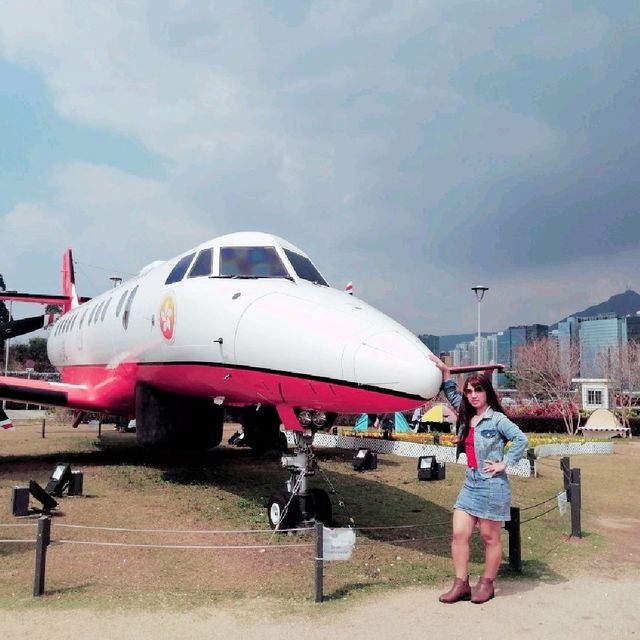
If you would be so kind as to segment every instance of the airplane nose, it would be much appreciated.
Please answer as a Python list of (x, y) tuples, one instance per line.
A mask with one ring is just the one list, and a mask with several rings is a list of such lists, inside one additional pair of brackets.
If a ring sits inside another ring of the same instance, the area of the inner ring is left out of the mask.
[(365, 338), (354, 353), (354, 371), (356, 383), (385, 388), (405, 394), (417, 396), (427, 399), (435, 397), (439, 391), (442, 381), (442, 375), (433, 362), (429, 359), (426, 347), (415, 338), (415, 341), (395, 331), (385, 331)]

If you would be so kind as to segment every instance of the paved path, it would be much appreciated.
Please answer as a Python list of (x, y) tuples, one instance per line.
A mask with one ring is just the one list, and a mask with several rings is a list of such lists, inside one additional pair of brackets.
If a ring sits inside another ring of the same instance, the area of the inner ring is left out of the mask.
[(640, 579), (627, 577), (616, 581), (601, 581), (589, 578), (576, 578), (556, 584), (522, 581), (504, 581), (495, 599), (481, 606), (463, 602), (452, 605), (442, 605), (436, 600), (439, 590), (417, 588), (360, 599), (303, 606), (296, 612), (293, 603), (285, 614), (261, 601), (250, 601), (238, 605), (196, 609), (186, 612), (93, 611), (88, 609), (60, 610), (56, 608), (0, 611), (0, 627), (3, 637), (13, 640), (31, 640), (39, 635), (67, 640), (139, 640), (143, 638), (187, 640), (221, 638), (228, 640), (239, 638), (292, 639), (369, 640), (383, 638), (410, 640), (473, 638), (472, 640), (521, 638), (525, 640), (575, 638), (582, 640), (602, 640), (640, 637)]

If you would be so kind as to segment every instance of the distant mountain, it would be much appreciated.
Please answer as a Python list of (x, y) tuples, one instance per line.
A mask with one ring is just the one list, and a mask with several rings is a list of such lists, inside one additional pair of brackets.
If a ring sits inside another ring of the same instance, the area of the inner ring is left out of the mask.
[[(635, 315), (640, 309), (640, 294), (631, 290), (626, 290), (625, 292), (612, 296), (606, 301), (590, 307), (582, 311), (570, 314), (570, 316), (577, 317), (589, 317), (609, 313), (614, 313), (620, 316)], [(552, 328), (557, 328), (557, 322)], [(567, 319), (564, 317), (562, 321)]]
[[(439, 343), (441, 352), (446, 352), (450, 351), (454, 348), (456, 344), (464, 342), (468, 342), (474, 340), (477, 334), (451, 334), (453, 335), (440, 336)], [(489, 333), (483, 332), (482, 333), (483, 336), (490, 335)]]
[[(588, 317), (611, 313), (621, 316), (634, 315), (640, 310), (640, 294), (631, 290), (626, 290), (625, 292), (612, 296), (606, 301), (589, 307), (581, 311), (570, 314), (569, 315), (575, 317)], [(472, 341), (476, 336), (475, 332), (466, 334), (455, 334), (440, 336), (440, 350), (443, 352), (451, 351), (457, 343)], [(558, 323), (550, 326), (550, 329), (557, 329)], [(495, 332), (482, 332), (483, 337)], [(532, 319), (530, 324), (536, 323), (536, 319)], [(561, 321), (567, 320), (564, 317)]]

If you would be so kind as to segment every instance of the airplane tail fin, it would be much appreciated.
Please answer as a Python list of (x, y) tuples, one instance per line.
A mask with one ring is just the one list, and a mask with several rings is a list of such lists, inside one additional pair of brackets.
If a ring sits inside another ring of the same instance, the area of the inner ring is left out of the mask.
[(79, 306), (79, 302), (75, 286), (75, 276), (71, 249), (68, 249), (63, 256), (62, 275), (62, 286), (65, 299), (63, 302), (63, 314)]

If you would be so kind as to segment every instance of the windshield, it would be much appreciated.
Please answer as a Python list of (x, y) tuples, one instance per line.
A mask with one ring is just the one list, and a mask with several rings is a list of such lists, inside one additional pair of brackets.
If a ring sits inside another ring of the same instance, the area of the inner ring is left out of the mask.
[(327, 283), (308, 258), (287, 249), (284, 249), (286, 255), (293, 267), (297, 275), (301, 278), (321, 285), (328, 286)]
[(220, 252), (220, 268), (219, 273), (220, 277), (250, 277), (255, 278), (282, 277), (289, 278), (289, 275), (274, 247), (221, 247)]

